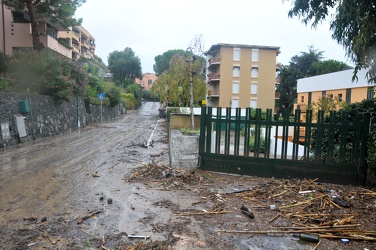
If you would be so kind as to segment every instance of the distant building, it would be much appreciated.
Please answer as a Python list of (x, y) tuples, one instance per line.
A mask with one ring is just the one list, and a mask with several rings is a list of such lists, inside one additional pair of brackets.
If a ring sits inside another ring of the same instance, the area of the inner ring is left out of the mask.
[(360, 102), (366, 99), (370, 99), (374, 98), (375, 94), (374, 86), (369, 84), (367, 78), (366, 79), (367, 70), (361, 70), (357, 73), (358, 81), (352, 81), (353, 73), (354, 69), (351, 69), (342, 71), (305, 78), (298, 79), (297, 84), (297, 103), (295, 108), (299, 109), (303, 112), (306, 112), (308, 106), (313, 103), (317, 103), (321, 97), (336, 98), (347, 103), (351, 103)]
[(82, 57), (89, 59), (94, 57), (96, 46), (95, 42), (95, 38), (82, 26), (74, 26), (69, 28), (69, 31), (67, 31), (59, 32), (59, 38), (68, 38), (70, 43), (70, 45), (72, 48), (72, 58), (74, 59), (78, 59)]
[(143, 73), (142, 75), (142, 79), (137, 78), (135, 79), (136, 83), (137, 84), (141, 85), (142, 88), (146, 90), (150, 90), (152, 88), (153, 84), (158, 77), (153, 73)]
[[(38, 32), (40, 37), (40, 41), (43, 43), (44, 47), (49, 48), (69, 58), (76, 59), (83, 57), (89, 59), (94, 57), (96, 47), (94, 38), (86, 29), (81, 26), (65, 28), (61, 23), (45, 18), (47, 19), (38, 19)], [(4, 12), (0, 11), (0, 50), (10, 55), (19, 50), (26, 51), (31, 51), (33, 48), (33, 40), (31, 30), (30, 16), (26, 13), (15, 11), (4, 4)]]
[[(32, 30), (29, 16), (25, 13), (14, 11), (4, 4), (4, 11), (0, 11), (0, 22), (2, 23), (0, 26), (0, 50), (9, 55), (13, 54), (16, 51), (29, 51), (33, 49), (33, 42), (31, 30)], [(48, 20), (38, 19), (38, 32), (40, 36), (40, 40), (44, 46), (53, 50), (69, 58), (72, 58), (71, 49), (58, 42), (58, 32), (63, 31), (69, 31), (64, 26), (59, 23)]]
[(280, 51), (280, 47), (251, 45), (229, 44), (212, 45), (206, 54), (207, 58), (207, 86), (208, 90), (207, 97), (207, 106), (217, 107), (248, 108), (274, 109), (276, 97), (275, 91), (276, 87), (276, 58)]

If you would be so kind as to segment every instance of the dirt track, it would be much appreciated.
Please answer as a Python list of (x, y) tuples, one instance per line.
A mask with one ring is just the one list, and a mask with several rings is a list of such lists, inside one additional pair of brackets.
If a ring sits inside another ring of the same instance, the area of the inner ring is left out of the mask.
[[(228, 230), (250, 230), (265, 231), (277, 226), (292, 226), (288, 213), (297, 213), (291, 210), (284, 211), (267, 209), (271, 203), (281, 206), (298, 198), (304, 203), (308, 199), (303, 196), (290, 197), (300, 188), (308, 188), (312, 183), (305, 184), (296, 180), (280, 180), (209, 173), (198, 170), (194, 171), (171, 170), (169, 166), (166, 121), (158, 118), (158, 103), (147, 103), (138, 111), (131, 111), (122, 118), (61, 136), (45, 139), (0, 152), (0, 226), (0, 249), (188, 249), (312, 249), (318, 244), (297, 241), (289, 234), (258, 235), (222, 232)], [(363, 228), (375, 230), (375, 196), (354, 192), (362, 189), (332, 185), (325, 185), (330, 189), (336, 189), (341, 195), (351, 193), (354, 198), (353, 207), (346, 209), (323, 203), (323, 208), (329, 208), (337, 213), (362, 214), (356, 217), (356, 223), (363, 223)], [(345, 246), (337, 239), (333, 240), (323, 239), (317, 249), (376, 249), (374, 242), (352, 241)], [(243, 204), (255, 211), (255, 219), (245, 216), (239, 209)], [(314, 206), (306, 206), (301, 212), (310, 213)], [(143, 147), (146, 141), (153, 144), (147, 148)], [(238, 193), (239, 190), (248, 190), (252, 193)], [(337, 217), (331, 216), (324, 217), (330, 221)], [(132, 239), (132, 235), (148, 237)], [(166, 171), (171, 171), (171, 175), (166, 175)], [(301, 224), (306, 222), (297, 220)]]

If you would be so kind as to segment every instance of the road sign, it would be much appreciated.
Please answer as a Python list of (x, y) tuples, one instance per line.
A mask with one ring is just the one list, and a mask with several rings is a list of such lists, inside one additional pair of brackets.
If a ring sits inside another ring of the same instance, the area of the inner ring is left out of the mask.
[(98, 100), (104, 100), (105, 96), (105, 94), (103, 93), (98, 93)]

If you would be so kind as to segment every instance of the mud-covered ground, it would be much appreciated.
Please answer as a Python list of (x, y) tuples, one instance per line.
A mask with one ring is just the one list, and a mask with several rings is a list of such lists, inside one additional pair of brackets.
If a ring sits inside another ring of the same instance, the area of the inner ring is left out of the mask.
[[(321, 183), (317, 180), (282, 180), (221, 174), (196, 170), (191, 172), (169, 167), (167, 124), (165, 119), (158, 119), (158, 103), (145, 103), (139, 111), (130, 111), (122, 118), (82, 129), (65, 135), (41, 140), (0, 152), (0, 249), (376, 249), (376, 198), (376, 191), (358, 187), (344, 186)], [(306, 242), (292, 236), (293, 233), (307, 233), (319, 236), (319, 242)], [(241, 211), (242, 205), (252, 211), (247, 214)], [(342, 243), (343, 239), (348, 239), (349, 243)]]

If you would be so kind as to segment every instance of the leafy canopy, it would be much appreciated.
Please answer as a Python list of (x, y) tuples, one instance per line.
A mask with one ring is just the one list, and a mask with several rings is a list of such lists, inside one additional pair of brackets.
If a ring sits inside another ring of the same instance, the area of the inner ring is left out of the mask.
[(202, 65), (201, 60), (188, 60), (184, 57), (178, 55), (174, 55), (171, 59), (168, 71), (164, 71), (154, 83), (152, 88), (152, 92), (153, 96), (157, 97), (162, 102), (166, 101), (173, 102), (177, 106), (189, 106), (190, 102), (190, 88), (191, 74), (192, 72), (193, 92), (193, 98), (196, 103), (201, 100), (205, 97), (206, 89), (204, 79), (201, 74), (202, 70)]
[(309, 77), (322, 74), (335, 72), (340, 71), (346, 69), (350, 69), (351, 67), (342, 62), (334, 60), (326, 60), (322, 61), (323, 57), (323, 51), (318, 51), (312, 46), (310, 46), (308, 52), (301, 52), (301, 54), (293, 56), (290, 61), (288, 65), (282, 65), (279, 75), (281, 81), (277, 89), (280, 93), (280, 97), (277, 105), (281, 108), (287, 108), (291, 112), (293, 108), (296, 101), (297, 95), (297, 80), (301, 78)]
[(122, 84), (129, 82), (134, 82), (136, 78), (142, 78), (141, 63), (139, 57), (135, 55), (135, 52), (131, 48), (127, 47), (122, 51), (115, 51), (109, 54), (108, 61), (108, 67), (113, 74), (114, 81), (118, 81)]
[(333, 32), (332, 37), (345, 48), (347, 56), (356, 64), (354, 71), (354, 75), (353, 80), (355, 80), (357, 72), (361, 69), (369, 69), (367, 76), (370, 82), (375, 83), (376, 75), (376, 5), (374, 0), (312, 0), (308, 1), (298, 0), (291, 0), (292, 6), (288, 14), (289, 17), (295, 17), (302, 18), (302, 22), (306, 25), (312, 21), (312, 27), (316, 27), (321, 22), (326, 19), (330, 19), (330, 30)]

